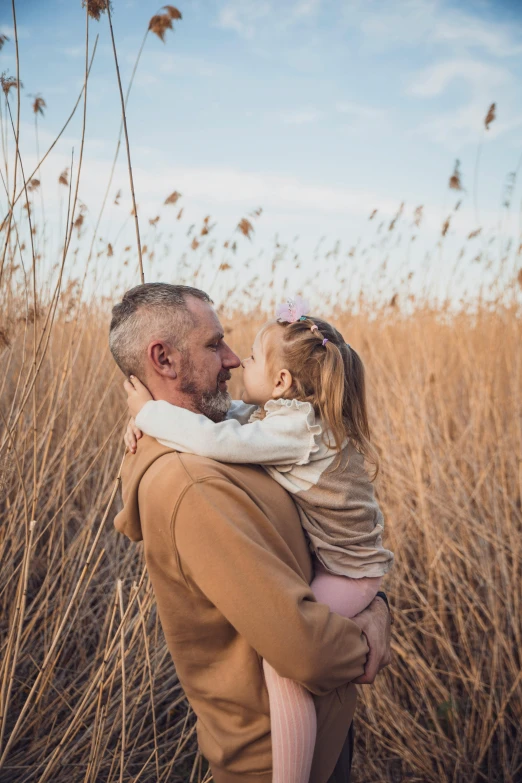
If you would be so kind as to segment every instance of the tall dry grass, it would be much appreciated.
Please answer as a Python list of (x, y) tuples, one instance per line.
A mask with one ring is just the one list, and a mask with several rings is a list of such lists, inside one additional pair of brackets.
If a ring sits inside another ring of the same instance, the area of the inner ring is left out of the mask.
[[(331, 317), (366, 360), (374, 437), (383, 458), (377, 492), (387, 520), (387, 543), (397, 554), (397, 564), (386, 585), (394, 608), (394, 663), (373, 688), (364, 688), (358, 714), (359, 780), (408, 779), (423, 781), (518, 781), (522, 771), (520, 650), (521, 646), (521, 454), (522, 326), (514, 311), (480, 312), (445, 318), (426, 309), (409, 316), (335, 313)], [(140, 546), (131, 545), (113, 532), (111, 521), (119, 501), (105, 514), (122, 454), (121, 434), (126, 418), (119, 378), (107, 349), (108, 313), (91, 306), (80, 311), (77, 330), (69, 315), (59, 313), (38, 380), (36, 523), (30, 548), (27, 522), (33, 501), (33, 418), (27, 411), (9, 431), (3, 458), (2, 549), (1, 589), (4, 692), (11, 685), (4, 744), (28, 704), (0, 776), (5, 781), (70, 780), (120, 780), (199, 780), (192, 722), (161, 634)], [(24, 378), (31, 360), (30, 338), (21, 322), (10, 346), (2, 391), (2, 415), (7, 420), (10, 402), (21, 398), (20, 372)], [(223, 318), (228, 340), (240, 354), (246, 354), (263, 313)], [(236, 394), (242, 381), (234, 379)]]
[[(4, 159), (5, 211), (1, 235), (0, 406), (0, 780), (10, 783), (85, 781), (210, 781), (210, 776), (197, 752), (193, 714), (186, 703), (162, 635), (141, 548), (115, 534), (111, 521), (119, 508), (118, 479), (126, 414), (120, 376), (108, 352), (107, 335), (111, 300), (119, 297), (126, 281), (116, 276), (111, 295), (86, 294), (98, 281), (96, 246), (102, 211), (91, 234), (85, 229), (78, 163), (59, 176), (64, 196), (63, 246), (58, 257), (46, 256), (44, 207), (37, 170), (28, 176), (17, 153), (18, 75), (4, 78), (1, 125)], [(501, 255), (492, 294), (457, 309), (454, 302), (435, 305), (429, 294), (412, 296), (409, 275), (393, 288), (377, 268), (370, 290), (338, 306), (339, 297), (323, 301), (320, 314), (332, 319), (363, 357), (367, 368), (372, 429), (383, 462), (376, 489), (386, 517), (386, 544), (396, 552), (396, 565), (386, 584), (394, 610), (393, 663), (372, 688), (362, 688), (357, 718), (356, 781), (474, 782), (522, 780), (521, 586), (522, 482), (521, 357), (522, 327), (516, 277), (504, 272), (521, 266), (515, 246)], [(236, 231), (217, 248), (210, 217), (186, 230), (187, 249), (176, 266), (175, 279), (214, 290), (229, 343), (244, 356), (266, 314), (258, 304), (268, 281), (249, 269), (244, 249), (260, 210), (240, 220)], [(363, 265), (368, 263), (361, 249), (351, 249), (343, 261), (338, 252), (317, 249), (316, 261), (343, 290), (359, 253)], [(118, 246), (120, 233), (102, 238), (104, 264), (141, 275), (135, 250)], [(301, 260), (279, 243), (272, 252), (270, 289), (275, 300), (284, 298), (274, 276), (290, 279)], [(145, 278), (154, 279), (154, 258), (161, 245), (158, 215), (150, 218), (142, 247)], [(151, 20), (148, 31), (163, 38), (180, 14), (170, 6)], [(95, 49), (86, 48), (84, 84), (75, 107), (86, 112), (87, 83)], [(176, 190), (164, 202), (184, 226)], [(223, 307), (235, 290), (247, 304), (239, 311)], [(103, 16), (107, 0), (89, 1), (87, 14)], [(391, 238), (403, 217), (403, 206), (384, 231)], [(423, 219), (420, 206), (415, 211), (408, 248)], [(460, 170), (456, 164), (449, 188), (460, 190)], [(238, 395), (242, 384), (238, 370), (231, 389)], [(67, 272), (72, 258), (85, 260), (73, 272)]]

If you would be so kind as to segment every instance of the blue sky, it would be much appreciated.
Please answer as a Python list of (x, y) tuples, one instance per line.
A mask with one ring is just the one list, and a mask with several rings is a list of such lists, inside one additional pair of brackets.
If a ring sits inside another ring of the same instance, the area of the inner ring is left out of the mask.
[[(367, 219), (373, 208), (388, 221), (403, 201), (409, 222), (414, 208), (423, 203), (426, 247), (432, 241), (458, 196), (463, 202), (447, 237), (456, 242), (477, 226), (472, 197), (477, 144), (484, 137), (479, 174), (479, 215), (486, 234), (499, 224), (505, 176), (516, 168), (522, 152), (522, 5), (514, 2), (452, 2), (441, 0), (184, 0), (175, 3), (184, 16), (162, 42), (149, 35), (127, 112), (141, 221), (157, 214), (166, 195), (175, 189), (184, 194), (180, 203), (195, 222), (210, 213), (224, 235), (230, 234), (241, 217), (259, 205), (265, 210), (256, 224), (256, 249), (269, 244), (275, 233), (288, 241), (297, 234), (304, 254), (323, 234), (348, 246), (370, 239), (374, 227)], [(17, 5), (23, 85), (22, 146), (28, 167), (35, 158), (33, 119), (29, 94), (41, 93), (48, 104), (45, 117), (38, 119), (42, 150), (68, 114), (82, 85), (85, 17), (79, 0), (24, 0)], [(91, 40), (101, 34), (89, 87), (88, 138), (80, 195), (93, 219), (103, 194), (119, 126), (119, 103), (106, 17), (90, 25)], [(126, 84), (147, 23), (159, 7), (147, 0), (113, 0), (113, 18), (123, 80)], [(41, 176), (45, 187), (67, 164), (73, 146), (79, 150), (80, 111)], [(447, 190), (455, 159), (460, 159), (464, 193)], [(12, 41), (0, 52), (0, 71), (15, 72)], [(130, 204), (124, 164), (118, 167), (114, 190), (123, 189), (122, 207)], [(10, 3), (4, 0), (0, 9), (0, 29), (11, 37)], [(103, 234), (113, 238), (122, 215), (111, 207)], [(497, 118), (486, 134), (481, 129), (490, 103), (497, 103)], [(503, 231), (518, 231), (516, 216), (503, 220)], [(54, 184), (46, 198), (59, 207)]]

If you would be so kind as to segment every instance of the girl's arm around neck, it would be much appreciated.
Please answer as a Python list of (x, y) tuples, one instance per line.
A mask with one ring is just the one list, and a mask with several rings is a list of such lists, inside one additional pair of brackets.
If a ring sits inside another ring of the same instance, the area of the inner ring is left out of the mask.
[(305, 464), (315, 446), (314, 434), (311, 430), (309, 419), (304, 413), (281, 407), (263, 419), (242, 426), (236, 419), (229, 419), (217, 424), (203, 416), (160, 400), (147, 402), (136, 418), (136, 426), (150, 436), (154, 437), (161, 443), (177, 451), (196, 454), (223, 462), (272, 465)]
[(232, 400), (231, 405), (227, 413), (226, 418), (227, 420), (234, 419), (238, 421), (241, 425), (247, 424), (251, 416), (258, 407), (257, 405), (247, 404), (240, 400)]

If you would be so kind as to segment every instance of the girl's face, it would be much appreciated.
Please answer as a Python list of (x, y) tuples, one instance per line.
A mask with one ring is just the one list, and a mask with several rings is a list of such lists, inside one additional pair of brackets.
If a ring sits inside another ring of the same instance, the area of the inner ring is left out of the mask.
[(289, 373), (285, 370), (274, 370), (269, 368), (266, 351), (272, 347), (274, 337), (273, 330), (259, 332), (255, 339), (250, 356), (242, 360), (244, 389), (242, 396), (243, 401), (250, 404), (255, 404), (262, 407), (268, 400), (282, 396), (288, 387), (288, 379)]

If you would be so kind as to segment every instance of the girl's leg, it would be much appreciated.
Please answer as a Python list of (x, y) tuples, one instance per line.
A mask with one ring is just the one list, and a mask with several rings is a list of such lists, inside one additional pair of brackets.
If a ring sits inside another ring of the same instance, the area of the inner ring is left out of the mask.
[(316, 711), (312, 696), (303, 686), (291, 680), (282, 677), (263, 659), (264, 674), (269, 696), (271, 726), (273, 766), (273, 783), (308, 783), (309, 779), (316, 738)]
[(312, 589), (317, 601), (327, 604), (332, 611), (348, 618), (353, 617), (367, 607), (375, 597), (380, 587), (382, 577), (364, 577), (356, 579), (329, 573), (316, 559), (315, 564), (315, 576), (311, 584)]
[[(315, 706), (311, 694), (303, 687), (294, 681), (280, 677), (270, 665), (263, 659), (264, 674), (269, 696), (272, 740), (273, 770), (273, 783), (308, 783), (314, 750), (317, 730)], [(311, 586), (317, 600), (328, 605), (331, 610), (346, 617), (353, 617), (369, 605), (378, 592), (382, 579), (366, 577), (356, 579), (332, 574), (316, 561), (316, 574)]]

